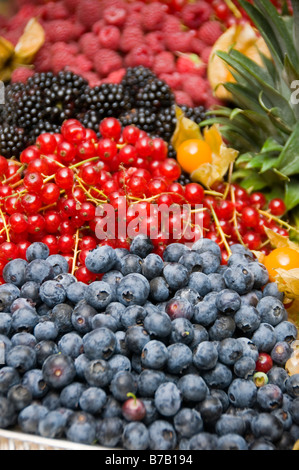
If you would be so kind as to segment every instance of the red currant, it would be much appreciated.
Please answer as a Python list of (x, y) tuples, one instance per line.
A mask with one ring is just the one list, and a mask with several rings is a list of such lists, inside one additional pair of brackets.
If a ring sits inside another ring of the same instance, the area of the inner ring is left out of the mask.
[(36, 172), (27, 172), (25, 176), (24, 175), (23, 183), (25, 187), (28, 191), (33, 192), (39, 193), (43, 185), (43, 179), (40, 173)]
[(56, 173), (55, 178), (56, 184), (62, 189), (68, 189), (72, 187), (73, 185), (74, 179), (74, 175), (73, 171), (69, 168), (65, 167), (66, 168), (59, 168), (59, 169)]
[(42, 133), (44, 134), (40, 134), (36, 141), (36, 145), (39, 150), (42, 154), (54, 153), (56, 149), (57, 145), (57, 141), (54, 135), (50, 133)]
[(97, 152), (98, 156), (105, 161), (105, 160), (109, 161), (113, 159), (117, 154), (117, 146), (115, 141), (110, 138), (106, 137), (107, 138), (102, 138), (98, 141)]
[(202, 186), (197, 183), (190, 183), (185, 186), (185, 197), (188, 203), (193, 204), (202, 204), (204, 197), (204, 190)]
[(102, 120), (99, 126), (99, 130), (102, 136), (103, 137), (107, 137), (111, 139), (117, 140), (120, 138), (121, 134), (122, 131), (120, 122), (115, 118), (113, 117), (107, 117)]
[(73, 161), (76, 155), (76, 149), (75, 145), (67, 141), (62, 141), (58, 146), (57, 150), (57, 154), (60, 160), (65, 163), (69, 163)]
[(180, 166), (175, 159), (169, 158), (168, 158), (161, 162), (159, 169), (159, 170), (162, 176), (164, 176), (171, 181), (176, 181), (174, 180), (180, 179), (179, 178), (181, 174), (181, 168)]
[(280, 217), (286, 212), (286, 206), (283, 200), (279, 198), (274, 198), (276, 199), (273, 199), (269, 202), (268, 207), (269, 211), (275, 216)]
[(256, 371), (261, 372), (267, 373), (272, 367), (273, 366), (273, 362), (271, 357), (269, 354), (262, 352), (260, 353), (259, 354), (258, 359), (256, 363)]

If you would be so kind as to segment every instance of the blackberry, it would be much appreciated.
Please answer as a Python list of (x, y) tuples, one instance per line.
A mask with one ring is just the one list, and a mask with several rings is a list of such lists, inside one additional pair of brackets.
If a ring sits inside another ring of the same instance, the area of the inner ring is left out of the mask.
[(23, 129), (19, 129), (12, 125), (0, 125), (0, 154), (7, 158), (18, 157), (21, 151), (25, 148), (28, 143), (27, 137)]
[(196, 123), (199, 124), (206, 118), (206, 109), (202, 106), (191, 107), (186, 105), (181, 105), (180, 107), (182, 111), (183, 111), (186, 118), (190, 119)]
[(135, 101), (136, 107), (145, 107), (153, 109), (169, 108), (173, 105), (175, 101), (174, 96), (169, 86), (162, 80), (156, 78), (149, 79), (147, 84), (136, 93)]
[(163, 138), (164, 138), (165, 141), (169, 142), (175, 130), (177, 122), (176, 115), (175, 106), (173, 105), (173, 106), (164, 108), (160, 110), (157, 115), (156, 126), (156, 131), (159, 136)]
[(157, 79), (156, 75), (149, 69), (143, 66), (137, 66), (135, 67), (131, 67), (127, 68), (126, 73), (123, 78), (121, 83), (125, 90), (129, 93), (131, 100), (132, 106), (135, 106), (135, 100), (138, 93), (148, 84), (150, 80)]
[(182, 172), (178, 180), (176, 181), (179, 183), (184, 186), (192, 182), (191, 178), (190, 180), (190, 175), (188, 173), (184, 172)]
[(146, 108), (143, 107), (139, 108), (135, 108), (124, 113), (120, 115), (119, 119), (121, 123), (124, 127), (128, 125), (134, 125), (139, 128), (150, 134), (156, 134), (158, 135), (157, 131), (157, 127), (156, 123), (157, 117), (155, 113), (151, 108)]

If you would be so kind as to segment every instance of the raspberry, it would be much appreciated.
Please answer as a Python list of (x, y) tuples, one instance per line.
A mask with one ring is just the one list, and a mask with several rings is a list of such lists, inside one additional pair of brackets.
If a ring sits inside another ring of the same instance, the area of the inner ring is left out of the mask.
[(48, 22), (44, 23), (45, 32), (46, 34), (46, 38), (51, 42), (58, 42), (56, 41), (68, 42), (73, 41), (74, 37), (73, 23), (69, 20), (53, 20)]
[(155, 74), (159, 76), (162, 73), (172, 73), (174, 72), (176, 67), (175, 65), (175, 61), (174, 56), (171, 52), (167, 51), (163, 51), (155, 56), (153, 66), (153, 70)]
[(133, 48), (143, 44), (143, 40), (144, 36), (142, 30), (138, 27), (125, 27), (123, 30), (120, 40), (120, 44), (119, 47), (122, 52), (128, 52), (132, 50)]
[(73, 55), (78, 54), (79, 52), (79, 48), (77, 44), (73, 42), (71, 43), (67, 43), (60, 41), (55, 43), (50, 46), (51, 53), (55, 53), (57, 51), (66, 51)]
[(34, 72), (31, 68), (25, 67), (18, 67), (12, 72), (11, 79), (11, 83), (18, 82), (26, 83), (27, 79), (33, 75), (35, 73)]
[(178, 105), (184, 105), (189, 107), (193, 107), (194, 105), (194, 104), (190, 95), (185, 92), (181, 90), (174, 90), (175, 100)]
[(145, 35), (145, 43), (151, 48), (153, 52), (157, 54), (165, 50), (164, 34), (160, 31), (153, 31), (155, 32), (150, 32)]
[(172, 34), (168, 34), (166, 38), (166, 42), (167, 48), (171, 51), (190, 52), (191, 50), (191, 46), (193, 35), (191, 32), (179, 32)]
[(41, 18), (47, 21), (62, 19), (63, 20), (68, 18), (69, 14), (68, 8), (67, 7), (62, 0), (57, 2), (52, 1), (42, 6)]
[(87, 29), (91, 29), (94, 24), (102, 17), (102, 10), (101, 3), (97, 0), (80, 0), (77, 6), (76, 11), (76, 17), (78, 21), (84, 25)]
[(88, 59), (93, 60), (94, 55), (96, 54), (99, 49), (100, 46), (98, 37), (93, 33), (89, 32), (82, 35), (79, 41), (79, 44), (80, 50)]
[(206, 46), (206, 45), (203, 41), (196, 37), (193, 37), (191, 41), (191, 51), (196, 54), (200, 56), (201, 56), (202, 51)]
[(100, 86), (102, 82), (101, 80), (95, 72), (89, 71), (90, 72), (85, 72), (81, 73), (82, 77), (86, 80), (88, 81), (89, 86), (93, 88), (93, 87)]
[(49, 46), (45, 43), (37, 53), (35, 57), (34, 62), (35, 71), (40, 73), (49, 72), (51, 69), (52, 63), (51, 59), (51, 55), (49, 53)]
[(145, 4), (141, 11), (142, 15), (142, 22), (143, 28), (147, 31), (153, 31), (160, 30), (163, 26), (167, 8), (167, 6), (159, 2), (154, 2), (149, 4)]
[(181, 89), (182, 83), (182, 76), (180, 73), (176, 72), (168, 74), (166, 73), (161, 73), (159, 77), (162, 80), (166, 82), (169, 87), (173, 90), (176, 90)]
[(103, 48), (117, 50), (118, 48), (121, 34), (119, 29), (115, 26), (111, 25), (107, 25), (102, 28), (99, 33), (98, 36), (100, 44)]
[(111, 6), (107, 8), (106, 8), (103, 13), (103, 17), (105, 21), (108, 25), (112, 25), (120, 27), (124, 24), (126, 19), (127, 13), (126, 8), (118, 6)]
[(103, 82), (107, 80), (107, 83), (113, 83), (117, 84), (121, 83), (121, 82), (123, 78), (126, 73), (126, 69), (125, 68), (121, 68), (117, 70), (110, 73), (107, 77), (107, 79), (103, 80)]
[(199, 76), (194, 74), (185, 74), (183, 81), (183, 89), (192, 99), (195, 105), (199, 105), (204, 103), (207, 97), (208, 91), (209, 86), (206, 80)]
[(96, 35), (98, 36), (102, 28), (103, 28), (107, 25), (106, 24), (104, 20), (105, 19), (101, 19), (94, 23), (94, 25), (92, 27), (92, 32)]
[(52, 70), (54, 73), (58, 73), (58, 72), (63, 70), (66, 67), (75, 64), (75, 56), (68, 51), (66, 50), (58, 50), (53, 53), (51, 63), (52, 61)]
[(193, 54), (189, 55), (182, 55), (178, 57), (176, 64), (176, 68), (179, 73), (192, 73), (197, 74), (201, 76), (205, 75), (206, 68), (205, 66), (197, 55)]
[(73, 13), (74, 11), (75, 13), (76, 8), (77, 8), (80, 1), (81, 0), (62, 0), (64, 1), (64, 5), (68, 8), (69, 11)]
[(201, 55), (202, 61), (203, 59), (203, 62), (207, 64), (208, 63), (212, 48), (211, 46), (206, 46), (202, 51)]
[(128, 13), (124, 26), (124, 28), (129, 27), (139, 27), (142, 31), (142, 17), (141, 13), (137, 12), (133, 12), (129, 14)]
[(197, 3), (189, 4), (185, 5), (181, 12), (182, 20), (185, 26), (191, 29), (198, 29), (202, 24), (208, 20), (213, 13), (213, 9), (208, 3), (204, 2), (195, 2)]
[(127, 67), (143, 66), (149, 68), (153, 67), (154, 56), (150, 48), (147, 46), (143, 44), (144, 45), (138, 45), (133, 48), (127, 55), (125, 58), (125, 63)]
[(89, 59), (83, 54), (78, 54), (75, 59), (75, 61), (77, 65), (82, 72), (88, 72), (92, 70), (93, 68), (93, 62)]
[(122, 68), (123, 64), (122, 57), (115, 51), (107, 49), (101, 49), (97, 51), (94, 57), (94, 68), (98, 74), (102, 77), (106, 77), (108, 75), (112, 72)]
[(223, 31), (221, 25), (218, 21), (208, 21), (201, 26), (198, 31), (198, 38), (203, 41), (209, 46), (213, 46), (217, 39), (222, 35)]
[(165, 35), (181, 32), (181, 23), (179, 19), (175, 16), (167, 14), (166, 16), (165, 14), (164, 22), (162, 28), (163, 33), (167, 34)]

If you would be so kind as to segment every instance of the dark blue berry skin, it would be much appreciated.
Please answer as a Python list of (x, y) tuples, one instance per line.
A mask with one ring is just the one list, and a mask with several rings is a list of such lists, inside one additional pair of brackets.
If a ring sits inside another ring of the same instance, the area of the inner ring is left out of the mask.
[(174, 428), (171, 423), (163, 419), (158, 419), (151, 424), (148, 429), (149, 433), (149, 450), (174, 450), (176, 446), (177, 440), (177, 435)]
[(122, 403), (114, 398), (111, 394), (108, 394), (106, 404), (105, 404), (101, 413), (101, 417), (104, 418), (114, 418), (116, 417), (121, 418), (122, 416)]
[(149, 253), (144, 259), (142, 265), (142, 273), (149, 281), (161, 275), (164, 265), (162, 258), (158, 255), (154, 253)]
[(24, 373), (29, 370), (35, 367), (36, 363), (36, 353), (34, 349), (28, 346), (22, 345), (18, 345), (13, 347), (7, 352), (6, 357), (6, 362), (7, 366), (17, 369), (20, 373)]
[(87, 288), (87, 286), (85, 283), (81, 282), (78, 281), (69, 285), (66, 289), (66, 296), (68, 300), (74, 304), (78, 304), (77, 303), (85, 298), (85, 292)]
[(166, 281), (170, 288), (170, 289), (175, 290), (175, 291), (184, 287), (188, 284), (189, 278), (189, 272), (187, 268), (178, 263), (169, 263), (164, 265), (163, 271), (163, 275)]
[(252, 357), (255, 361), (257, 361), (259, 354), (258, 348), (257, 347), (249, 338), (245, 337), (240, 337), (239, 336), (238, 341), (240, 341), (243, 347), (243, 355), (246, 356)]
[(209, 301), (208, 301), (204, 299), (204, 300), (195, 306), (194, 307), (194, 311), (193, 320), (197, 323), (205, 327), (207, 327), (213, 324), (217, 318), (218, 314), (218, 310), (214, 301), (213, 300)]
[(276, 449), (275, 445), (266, 438), (259, 438), (255, 440), (249, 445), (249, 450), (258, 451), (271, 451), (276, 450)]
[(116, 343), (115, 350), (114, 354), (120, 354), (124, 356), (129, 357), (131, 354), (131, 352), (127, 346), (125, 342), (126, 332), (122, 330), (119, 330), (115, 332)]
[(0, 315), (0, 334), (8, 336), (11, 330), (12, 324), (12, 319), (10, 314), (3, 312), (1, 312)]
[(241, 298), (239, 294), (229, 289), (225, 289), (221, 291), (220, 291), (216, 299), (216, 306), (219, 311), (226, 315), (232, 315), (240, 308), (241, 304)]
[(37, 324), (39, 320), (39, 318), (36, 312), (36, 311), (31, 308), (25, 307), (24, 307), (15, 311), (12, 315), (12, 321), (11, 325), (12, 329), (15, 332), (19, 332), (24, 331), (29, 332), (33, 332), (34, 328)]
[(28, 263), (24, 260), (18, 258), (11, 261), (6, 264), (3, 270), (3, 275), (2, 273), (3, 278), (6, 283), (11, 283), (17, 286), (17, 287), (21, 287), (24, 283), (26, 278), (26, 267)]
[(61, 334), (67, 333), (73, 331), (72, 318), (73, 308), (69, 305), (66, 303), (62, 303), (55, 306), (51, 309), (50, 317), (51, 321), (53, 321), (58, 329), (60, 335)]
[(123, 277), (123, 275), (120, 270), (115, 269), (109, 271), (104, 274), (101, 280), (104, 282), (107, 282), (110, 286), (115, 288), (116, 286), (120, 281)]
[(233, 450), (240, 451), (247, 451), (248, 449), (248, 445), (245, 439), (237, 433), (227, 433), (227, 434), (220, 436), (218, 440), (217, 446), (217, 450), (223, 451), (226, 450), (235, 451)]
[(217, 450), (218, 440), (217, 436), (214, 434), (207, 432), (202, 432), (193, 436), (189, 441), (189, 449), (187, 450), (203, 450), (212, 451)]
[[(271, 413), (279, 419), (283, 425), (284, 430), (286, 431), (290, 430), (291, 427), (293, 422), (293, 419), (291, 413), (288, 411), (286, 411), (281, 408), (275, 408)], [(292, 408), (293, 403), (292, 401), (291, 408)], [(294, 420), (295, 422), (296, 420), (296, 419)], [(297, 406), (298, 408), (298, 403)]]
[(201, 376), (197, 374), (186, 374), (181, 377), (177, 383), (177, 385), (182, 395), (183, 400), (186, 402), (199, 402), (205, 399), (209, 391), (207, 386), (205, 382)]
[(227, 366), (223, 364), (218, 361), (213, 369), (205, 370), (207, 371), (202, 371), (202, 376), (205, 381), (210, 388), (214, 388), (225, 389), (231, 384), (233, 375), (231, 369)]
[(290, 357), (293, 351), (291, 347), (287, 342), (283, 341), (281, 342), (277, 342), (271, 352), (271, 357), (274, 363), (283, 367), (287, 361)]
[(267, 323), (261, 323), (259, 327), (255, 330), (251, 338), (252, 342), (256, 345), (259, 350), (265, 352), (271, 352), (272, 348), (274, 347), (276, 343), (276, 339), (275, 330), (273, 326), (271, 324)]
[(220, 291), (225, 289), (226, 287), (225, 281), (224, 280), (222, 274), (221, 274), (217, 272), (216, 273), (212, 273), (208, 275), (211, 287), (211, 291), (220, 292)]
[(218, 353), (217, 346), (215, 343), (208, 341), (204, 341), (199, 344), (196, 347), (193, 351), (193, 364), (200, 370), (208, 370), (213, 368), (216, 366), (218, 359)]
[(129, 327), (126, 332), (125, 339), (125, 343), (128, 349), (133, 353), (137, 354), (141, 354), (142, 351), (144, 347), (150, 340), (150, 336), (146, 329), (141, 326), (135, 326)]
[(181, 394), (178, 388), (175, 384), (170, 382), (165, 383), (160, 385), (156, 391), (154, 397), (155, 401), (155, 405), (159, 413), (163, 416), (167, 417), (174, 416), (179, 410), (181, 406)]
[(167, 245), (165, 249), (163, 254), (163, 258), (165, 262), (177, 263), (183, 254), (189, 251), (189, 249), (187, 246), (180, 243), (172, 243)]
[(210, 279), (208, 275), (202, 272), (192, 272), (189, 277), (188, 286), (190, 288), (195, 290), (202, 298), (206, 296), (208, 293), (212, 291), (212, 285)]
[(189, 408), (181, 408), (178, 412), (174, 417), (173, 421), (176, 432), (182, 437), (189, 438), (203, 430), (203, 421), (200, 414), (197, 410)]
[(287, 320), (287, 313), (282, 302), (275, 297), (268, 296), (262, 298), (259, 302), (256, 308), (260, 314), (262, 322), (271, 324), (273, 326), (277, 325), (283, 321)]
[(0, 396), (0, 427), (4, 429), (8, 428), (11, 426), (15, 425), (17, 421), (17, 415), (15, 407), (13, 405), (10, 400), (9, 400), (4, 396)]
[(153, 397), (157, 389), (165, 380), (165, 373), (159, 370), (149, 369), (143, 369), (139, 375), (137, 380), (138, 394), (142, 397)]
[(73, 283), (75, 283), (77, 282), (76, 278), (73, 274), (66, 272), (64, 273), (58, 274), (58, 275), (54, 277), (54, 280), (58, 282), (61, 286), (63, 286), (65, 290)]
[(130, 359), (126, 356), (124, 356), (121, 354), (117, 354), (113, 353), (115, 354), (108, 360), (109, 365), (112, 370), (113, 374), (117, 373), (119, 371), (123, 370), (128, 371), (130, 372), (132, 367)]
[(107, 401), (107, 396), (106, 392), (102, 389), (98, 387), (87, 387), (82, 393), (79, 399), (79, 405), (82, 410), (93, 415), (99, 414), (103, 408)]
[(220, 260), (218, 255), (211, 251), (207, 251), (200, 254), (202, 270), (203, 273), (207, 275), (214, 273), (216, 273), (220, 265)]
[(136, 273), (132, 273), (123, 277), (117, 286), (116, 293), (116, 300), (122, 303), (126, 306), (136, 304), (142, 306), (147, 301), (150, 291), (150, 285), (147, 279), (143, 275)]
[(187, 287), (177, 290), (174, 295), (174, 299), (182, 299), (186, 300), (194, 307), (199, 304), (202, 300), (202, 297), (195, 289), (188, 287)]
[(47, 245), (43, 243), (39, 242), (34, 242), (27, 248), (26, 253), (26, 258), (28, 262), (30, 262), (36, 259), (41, 259), (46, 260), (49, 256), (49, 249)]
[[(107, 307), (105, 311), (106, 315), (110, 315), (111, 316), (115, 319), (118, 326), (118, 330), (122, 328), (122, 324), (121, 319), (124, 312), (126, 308), (124, 305), (119, 302), (111, 302)], [(137, 308), (139, 307), (138, 305)]]
[(250, 270), (247, 265), (237, 264), (232, 267), (228, 267), (225, 271), (223, 276), (227, 287), (229, 289), (235, 290), (238, 294), (243, 295), (251, 291), (253, 287), (254, 283), (254, 276)]
[(28, 263), (25, 269), (25, 281), (33, 281), (41, 283), (50, 280), (54, 278), (54, 272), (53, 268), (49, 262), (44, 259), (35, 259)]
[(85, 293), (85, 300), (93, 307), (98, 311), (103, 311), (114, 299), (114, 291), (108, 283), (101, 281), (95, 281), (87, 286)]
[(153, 251), (153, 244), (150, 238), (144, 235), (145, 234), (140, 234), (133, 238), (133, 239), (130, 246), (130, 253), (134, 254), (142, 258), (144, 258)]
[(252, 407), (256, 404), (257, 388), (253, 382), (245, 379), (240, 378), (236, 378), (230, 383), (228, 390), (228, 396), (230, 401), (232, 405), (239, 408)]
[(80, 382), (75, 381), (70, 384), (66, 386), (61, 390), (60, 395), (60, 401), (62, 406), (73, 410), (77, 410), (79, 406), (79, 400), (83, 392), (86, 388), (86, 385)]
[(66, 299), (66, 291), (64, 287), (58, 282), (54, 280), (47, 280), (41, 285), (40, 290), (40, 297), (42, 301), (43, 302), (49, 307), (54, 307), (54, 306), (64, 302)]
[(133, 305), (132, 306), (126, 307), (122, 312), (120, 316), (120, 320), (122, 327), (126, 329), (134, 325), (142, 325), (146, 316), (147, 313), (143, 306)]
[(257, 415), (257, 416), (253, 418), (251, 425), (251, 429), (253, 434), (255, 438), (265, 438), (270, 441), (274, 442), (281, 438), (283, 431), (283, 425), (279, 419), (274, 415), (270, 413), (262, 412)]
[(108, 315), (105, 313), (97, 313), (91, 320), (91, 325), (92, 329), (101, 328), (107, 328), (114, 332), (118, 331), (118, 327), (117, 320), (110, 315)]
[(273, 365), (273, 367), (269, 370), (267, 374), (269, 382), (270, 383), (274, 384), (279, 386), (283, 393), (284, 391), (285, 393), (285, 385), (286, 381), (289, 377), (287, 372), (284, 368)]
[(245, 253), (232, 253), (227, 262), (227, 267), (233, 267), (237, 265), (243, 264), (248, 266), (253, 260), (252, 256), (249, 256)]
[(36, 353), (36, 358), (38, 366), (42, 366), (46, 358), (50, 356), (59, 352), (58, 349), (57, 344), (53, 341), (46, 340), (42, 340), (36, 344), (34, 348)]
[(212, 326), (211, 325), (208, 331), (209, 333), (209, 337), (211, 341), (220, 341), (226, 338), (231, 337), (232, 337), (236, 329), (236, 325), (235, 318), (226, 315), (220, 314), (222, 315), (219, 314)]
[(113, 332), (107, 328), (97, 328), (87, 333), (83, 337), (83, 344), (84, 352), (90, 360), (97, 359), (104, 359), (106, 360), (110, 358), (114, 352), (116, 344), (115, 336)]
[(34, 328), (33, 333), (37, 341), (48, 340), (55, 340), (57, 337), (59, 332), (57, 327), (55, 323), (49, 320), (44, 320), (46, 321), (42, 321), (38, 322)]
[(282, 322), (275, 326), (275, 331), (277, 342), (284, 341), (290, 344), (297, 339), (297, 330), (296, 326), (292, 323), (288, 321), (282, 321)]
[(226, 413), (223, 413), (217, 422), (215, 426), (215, 430), (218, 435), (221, 436), (228, 434), (237, 434), (241, 436), (244, 436), (246, 430), (246, 426), (244, 420), (239, 416)]
[(97, 310), (95, 308), (88, 304), (86, 300), (81, 300), (75, 307), (71, 313), (71, 324), (79, 334), (86, 334), (92, 330), (92, 318), (97, 314)]
[(129, 253), (129, 254), (124, 256), (121, 261), (121, 272), (123, 276), (124, 276), (131, 273), (142, 273), (142, 258), (139, 256), (135, 254)]
[(244, 356), (243, 356), (234, 363), (234, 367), (233, 368), (234, 374), (238, 377), (247, 379), (253, 376), (254, 372), (256, 368), (256, 362), (251, 358)]
[(227, 365), (232, 365), (243, 356), (243, 347), (241, 342), (236, 338), (226, 338), (219, 342), (217, 346), (218, 354), (220, 362), (221, 362)]
[(214, 388), (210, 390), (210, 395), (219, 399), (222, 405), (223, 411), (224, 414), (228, 409), (230, 406), (229, 399), (226, 391), (225, 391), (221, 389)]
[(109, 362), (103, 359), (95, 359), (88, 362), (85, 366), (83, 373), (84, 373), (84, 377), (88, 384), (92, 387), (105, 387), (110, 384), (113, 376), (113, 372)]
[(294, 424), (299, 425), (299, 397), (298, 397), (294, 399), (290, 405), (289, 412), (291, 416), (293, 423), (296, 423)]
[(140, 422), (131, 422), (126, 424), (125, 424), (122, 435), (122, 443), (125, 449), (128, 450), (138, 451), (148, 449), (149, 445), (149, 433), (147, 428), (144, 423)]
[(283, 292), (279, 291), (278, 287), (276, 282), (270, 282), (264, 287), (263, 292), (263, 297), (269, 296), (274, 297), (283, 302), (284, 296)]
[(44, 417), (39, 420), (38, 427), (38, 434), (43, 437), (51, 439), (58, 439), (64, 436), (67, 423), (67, 417), (58, 410), (52, 410), (47, 413)]
[(47, 257), (46, 260), (50, 263), (53, 268), (54, 274), (54, 276), (56, 276), (63, 273), (68, 273), (69, 269), (68, 261), (62, 255), (56, 254), (54, 254)]
[(32, 395), (31, 391), (27, 387), (22, 384), (17, 384), (10, 387), (7, 394), (7, 397), (10, 403), (12, 403), (12, 404), (16, 411), (20, 411), (31, 404), (33, 398)]
[(110, 417), (108, 418), (104, 418), (97, 421), (96, 426), (96, 438), (100, 445), (110, 448), (111, 447), (116, 447), (120, 444), (123, 431), (124, 424), (122, 419), (118, 417)]
[(192, 323), (186, 318), (177, 318), (172, 321), (172, 329), (169, 340), (172, 343), (180, 342), (188, 345), (193, 341), (194, 335), (194, 328)]
[(181, 374), (192, 362), (192, 352), (190, 348), (186, 345), (182, 343), (174, 343), (167, 347), (169, 354), (167, 365), (167, 371), (171, 374)]
[(45, 396), (49, 389), (43, 378), (43, 375), (41, 369), (29, 369), (24, 375), (22, 379), (22, 385), (29, 389), (34, 400), (35, 399), (40, 399)]
[(44, 362), (42, 366), (43, 377), (46, 383), (51, 387), (55, 389), (61, 389), (72, 382), (76, 375), (76, 370), (72, 358), (63, 354), (55, 354), (48, 357)]
[(152, 340), (147, 342), (142, 351), (141, 356), (141, 363), (144, 368), (158, 369), (162, 369), (166, 365), (168, 358), (169, 353), (165, 344), (160, 341), (156, 340)]
[(88, 364), (91, 362), (84, 353), (82, 353), (74, 359), (74, 364), (76, 372), (77, 377), (81, 379), (84, 379), (85, 377), (85, 370)]
[(192, 245), (192, 250), (194, 250), (201, 254), (206, 252), (209, 251), (215, 254), (220, 260), (221, 258), (221, 251), (219, 245), (213, 241), (207, 238), (201, 238)]
[(151, 300), (155, 302), (162, 302), (168, 300), (170, 295), (170, 289), (168, 284), (164, 278), (164, 277), (159, 276), (150, 280), (150, 293), (149, 295)]
[(6, 395), (10, 388), (20, 383), (21, 381), (20, 375), (17, 370), (13, 367), (7, 366), (5, 366), (0, 369), (0, 393), (4, 395)]
[(99, 246), (93, 250), (90, 251), (87, 256), (85, 262), (86, 268), (90, 271), (94, 273), (105, 273), (109, 271), (114, 268), (116, 261), (116, 255), (114, 251), (111, 247), (107, 245), (102, 245), (104, 246)]
[(67, 425), (66, 434), (67, 439), (73, 442), (90, 445), (95, 441), (96, 437), (96, 422), (94, 418), (91, 414), (81, 411), (76, 411), (71, 417)]
[(214, 396), (214, 397), (210, 395), (207, 395), (205, 399), (199, 403), (196, 407), (200, 413), (204, 423), (204, 425), (214, 425), (221, 416), (223, 411), (222, 403), (221, 403), (220, 399)]
[(250, 269), (254, 276), (254, 286), (252, 286), (256, 289), (259, 289), (266, 285), (269, 281), (269, 274), (266, 267), (261, 263), (260, 263), (256, 261), (251, 263), (250, 264)]
[(125, 371), (119, 371), (112, 379), (110, 385), (110, 390), (115, 399), (123, 402), (128, 398), (127, 394), (130, 393), (136, 394), (137, 390), (137, 382), (134, 378), (133, 373)]
[(4, 309), (2, 305), (2, 301), (4, 300), (1, 295), (2, 294), (7, 294), (8, 296), (6, 300), (6, 305), (9, 306), (17, 299), (20, 297), (20, 290), (18, 287), (11, 283), (6, 283), (1, 285), (0, 286), (0, 308), (1, 306), (0, 311), (4, 311)]
[(202, 265), (202, 259), (200, 255), (197, 251), (189, 250), (191, 251), (187, 251), (179, 258), (178, 262), (187, 268), (190, 273), (195, 272), (201, 272), (203, 268)]
[(249, 306), (242, 306), (236, 313), (234, 317), (235, 322), (237, 327), (242, 333), (247, 334), (252, 334), (259, 327), (261, 322), (261, 318), (259, 313), (255, 307)]
[(84, 348), (83, 347), (83, 342), (82, 338), (78, 333), (74, 332), (69, 332), (61, 336), (57, 343), (58, 348), (59, 352), (60, 352), (73, 358), (74, 359), (83, 353)]
[(20, 289), (20, 297), (27, 299), (31, 299), (36, 304), (40, 303), (39, 291), (40, 287), (40, 283), (33, 281), (24, 282)]
[(299, 397), (299, 374), (297, 373), (298, 374), (294, 374), (288, 377), (285, 384), (286, 388), (286, 392), (293, 398), (295, 398)]
[(32, 403), (22, 410), (21, 411), (18, 416), (18, 424), (22, 432), (29, 434), (38, 434), (38, 427), (40, 420), (44, 418), (48, 414), (48, 409), (42, 405), (38, 403)]

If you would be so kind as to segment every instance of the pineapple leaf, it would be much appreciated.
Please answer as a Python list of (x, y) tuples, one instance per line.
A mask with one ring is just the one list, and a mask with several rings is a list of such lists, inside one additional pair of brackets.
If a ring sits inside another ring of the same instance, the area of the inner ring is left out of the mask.
[(292, 0), (292, 3), (294, 23), (293, 38), (294, 44), (298, 55), (299, 57), (299, 5), (298, 0)]
[(298, 122), (280, 154), (277, 164), (277, 169), (283, 173), (288, 176), (299, 174), (299, 122)]
[(289, 136), (292, 132), (292, 125), (291, 127), (286, 124), (281, 118), (281, 114), (283, 114), (281, 108), (267, 108), (266, 104), (263, 101), (264, 95), (263, 97), (263, 92), (260, 92), (259, 99), (261, 106), (267, 114), (269, 118), (277, 128), (278, 128), (283, 132)]
[(276, 167), (278, 158), (277, 156), (269, 158), (268, 159), (264, 161), (260, 171), (261, 174), (266, 172)]
[(291, 182), (286, 183), (285, 188), (285, 196), (284, 201), (287, 207), (287, 210), (291, 210), (295, 208), (299, 203), (299, 179), (297, 178), (293, 178)]

